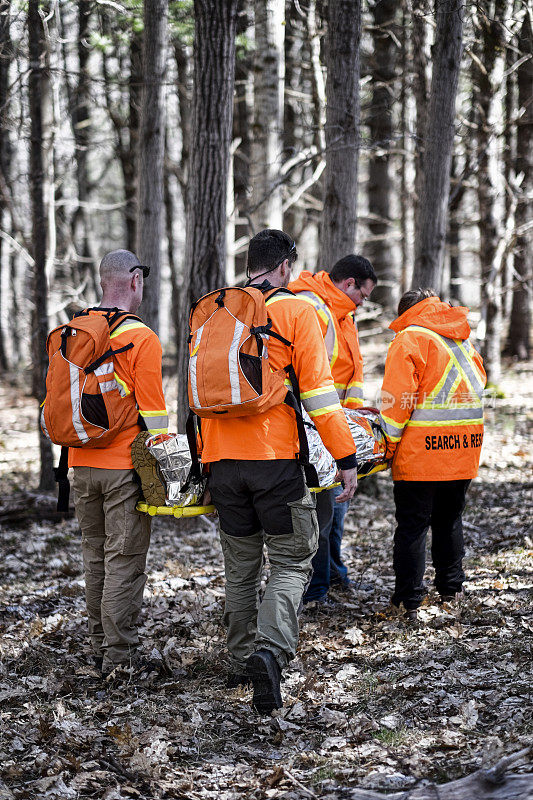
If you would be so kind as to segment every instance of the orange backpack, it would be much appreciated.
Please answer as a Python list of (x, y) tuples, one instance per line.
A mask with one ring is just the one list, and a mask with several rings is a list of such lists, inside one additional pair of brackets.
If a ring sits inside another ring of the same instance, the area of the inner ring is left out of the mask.
[(122, 398), (114, 373), (113, 356), (134, 347), (131, 343), (113, 352), (109, 335), (127, 318), (139, 320), (135, 315), (113, 309), (105, 314), (90, 314), (88, 310), (78, 313), (69, 323), (57, 327), (50, 332), (47, 341), (49, 364), (46, 380), (46, 397), (42, 406), (41, 425), (43, 432), (53, 443), (66, 447), (104, 447), (122, 430), (137, 424), (138, 414), (134, 394)]
[[(268, 316), (264, 294), (260, 289), (252, 287), (230, 287), (212, 292), (204, 296), (191, 307), (190, 318), (188, 392), (190, 409), (199, 417), (212, 418), (223, 415), (238, 417), (260, 413), (284, 402), (288, 390), (285, 381), (288, 372), (284, 369), (271, 371), (268, 359), (268, 340), (271, 335), (290, 347), (290, 342), (272, 330), (272, 322)], [(265, 296), (269, 297), (278, 292), (291, 293), (284, 289), (276, 289)]]

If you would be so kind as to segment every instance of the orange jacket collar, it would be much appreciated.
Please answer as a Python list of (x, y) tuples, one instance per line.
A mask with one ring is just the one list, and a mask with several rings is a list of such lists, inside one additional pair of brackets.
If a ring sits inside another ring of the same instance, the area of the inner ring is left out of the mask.
[(298, 278), (290, 283), (288, 288), (295, 293), (303, 291), (312, 291), (322, 298), (338, 320), (341, 320), (356, 309), (355, 303), (343, 292), (334, 285), (329, 275), (326, 271), (322, 270), (314, 274), (308, 271), (302, 271)]
[(390, 324), (389, 328), (397, 333), (412, 325), (420, 325), (448, 338), (465, 340), (470, 336), (470, 327), (467, 321), (468, 308), (460, 306), (452, 307), (442, 301), (437, 297), (430, 297), (416, 304), (407, 310)]

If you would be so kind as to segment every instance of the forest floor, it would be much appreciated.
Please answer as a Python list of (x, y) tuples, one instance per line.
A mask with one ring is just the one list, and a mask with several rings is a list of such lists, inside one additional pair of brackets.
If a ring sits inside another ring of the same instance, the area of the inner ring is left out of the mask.
[[(185, 799), (350, 798), (354, 786), (386, 792), (413, 789), (428, 780), (440, 784), (468, 774), (532, 743), (532, 546), (532, 466), (527, 409), (533, 406), (533, 364), (507, 364), (502, 386), (506, 396), (489, 403), (481, 470), (471, 487), (465, 516), (467, 596), (459, 607), (438, 605), (432, 592), (421, 610), (419, 626), (410, 626), (386, 612), (392, 588), (393, 501), (390, 474), (382, 473), (361, 486), (347, 518), (344, 553), (357, 589), (325, 612), (303, 612), (299, 653), (283, 682), (284, 709), (264, 718), (251, 710), (251, 691), (225, 689), (227, 666), (221, 620), (224, 593), (223, 564), (214, 519), (185, 521), (154, 519), (141, 631), (144, 653), (162, 666), (129, 684), (104, 683), (91, 666), (85, 631), (84, 590), (78, 525), (73, 518), (56, 523), (32, 516), (32, 508), (53, 508), (52, 498), (30, 490), (37, 483), (36, 403), (5, 383), (1, 389), (0, 474), (1, 497), (0, 630), (2, 635), (0, 675), (0, 800), (15, 798), (181, 798)], [(377, 388), (384, 349), (368, 356)], [(532, 763), (521, 763), (515, 770), (532, 773)]]

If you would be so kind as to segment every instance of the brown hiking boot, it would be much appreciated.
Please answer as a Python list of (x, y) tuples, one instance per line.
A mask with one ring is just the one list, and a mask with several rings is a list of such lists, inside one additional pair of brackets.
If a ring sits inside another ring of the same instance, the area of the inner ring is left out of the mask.
[(159, 465), (156, 459), (150, 452), (146, 446), (145, 442), (150, 436), (149, 431), (141, 431), (134, 439), (131, 446), (131, 453), (133, 465), (141, 481), (142, 490), (145, 501), (150, 505), (157, 506), (164, 506), (166, 502), (166, 485)]

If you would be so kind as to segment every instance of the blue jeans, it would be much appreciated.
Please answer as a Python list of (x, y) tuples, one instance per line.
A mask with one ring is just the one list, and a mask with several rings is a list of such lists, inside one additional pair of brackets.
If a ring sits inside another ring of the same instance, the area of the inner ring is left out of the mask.
[(336, 504), (335, 499), (343, 490), (343, 486), (333, 487), (332, 491), (334, 504), (333, 519), (330, 535), (330, 581), (345, 584), (348, 580), (348, 571), (346, 565), (343, 563), (341, 553), (341, 546), (344, 527), (344, 519), (349, 507), (349, 500)]
[(311, 580), (303, 597), (303, 602), (306, 603), (322, 599), (326, 596), (330, 585), (330, 534), (334, 513), (334, 502), (333, 489), (316, 493), (317, 502), (316, 509), (319, 527), (319, 538), (318, 549), (312, 561), (313, 574)]

